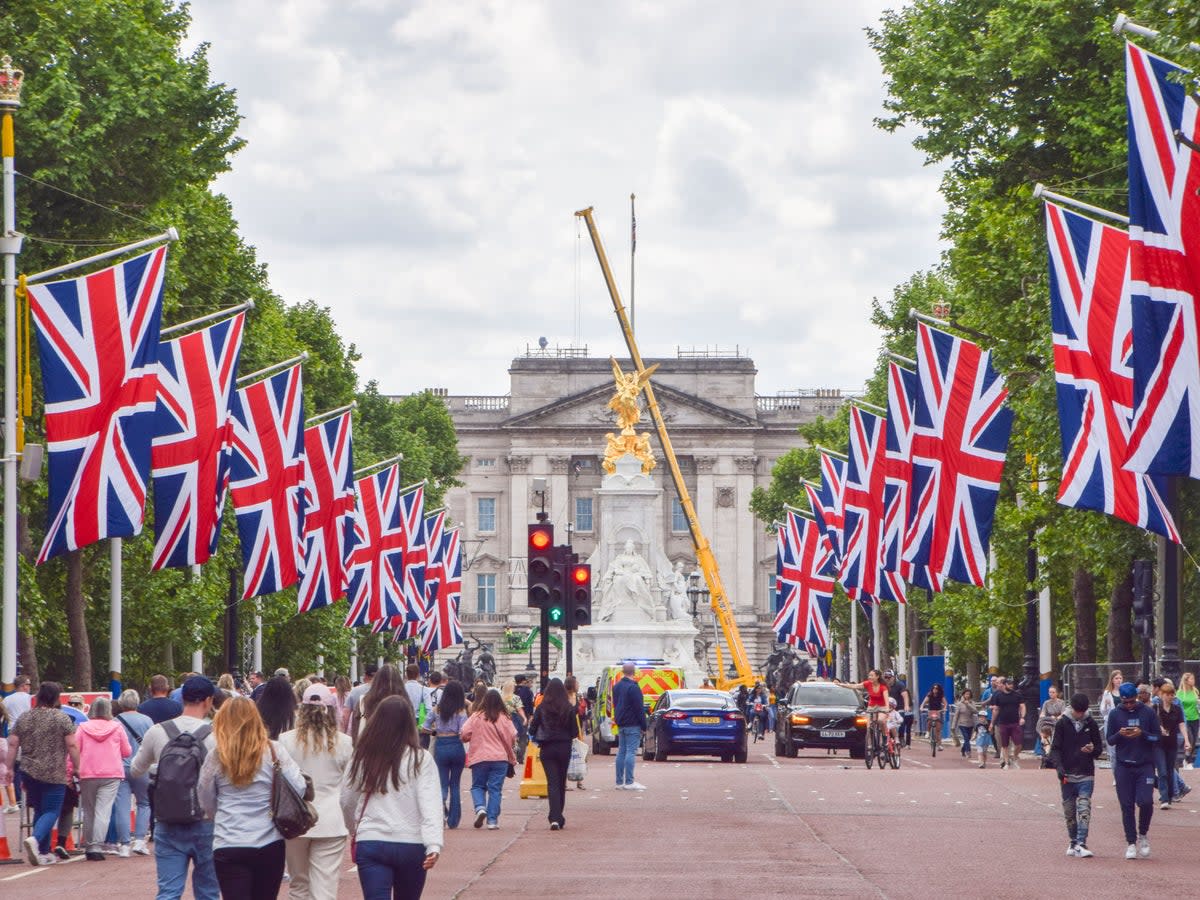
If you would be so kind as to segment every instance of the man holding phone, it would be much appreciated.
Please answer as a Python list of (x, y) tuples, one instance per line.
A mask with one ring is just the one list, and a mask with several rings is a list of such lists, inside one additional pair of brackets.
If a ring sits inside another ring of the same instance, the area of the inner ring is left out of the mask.
[[(1120, 704), (1109, 714), (1105, 738), (1113, 745), (1116, 764), (1113, 769), (1127, 845), (1125, 859), (1147, 858), (1151, 855), (1148, 833), (1153, 811), (1153, 791), (1155, 782), (1154, 749), (1160, 735), (1157, 717), (1149, 706), (1139, 702), (1137, 687), (1128, 681), (1119, 688)], [(1135, 829), (1134, 808), (1136, 804), (1137, 820)]]

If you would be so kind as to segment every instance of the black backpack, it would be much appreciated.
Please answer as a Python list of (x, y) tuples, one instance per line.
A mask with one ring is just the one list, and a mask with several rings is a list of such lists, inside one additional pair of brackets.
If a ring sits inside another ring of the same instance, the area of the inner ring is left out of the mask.
[(175, 722), (170, 720), (162, 724), (168, 740), (159, 757), (154, 789), (154, 811), (156, 821), (168, 824), (192, 824), (203, 820), (203, 815), (198, 796), (199, 773), (206, 755), (205, 740), (212, 730), (207, 722), (193, 732), (182, 731)]

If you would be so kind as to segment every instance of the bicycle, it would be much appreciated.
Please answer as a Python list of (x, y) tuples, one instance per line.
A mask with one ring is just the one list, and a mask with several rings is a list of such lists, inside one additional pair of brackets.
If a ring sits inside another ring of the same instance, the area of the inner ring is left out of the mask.
[(927, 727), (928, 735), (930, 740), (932, 755), (935, 759), (941, 743), (941, 716), (940, 711), (933, 711), (928, 714)]
[(884, 726), (880, 723), (878, 715), (870, 714), (870, 719), (867, 732), (867, 738), (864, 757), (867, 768), (870, 769), (876, 761), (881, 771), (891, 759), (888, 743), (889, 738), (885, 735)]
[(751, 716), (751, 730), (753, 741), (756, 743), (763, 739), (763, 721), (761, 715), (756, 712)]

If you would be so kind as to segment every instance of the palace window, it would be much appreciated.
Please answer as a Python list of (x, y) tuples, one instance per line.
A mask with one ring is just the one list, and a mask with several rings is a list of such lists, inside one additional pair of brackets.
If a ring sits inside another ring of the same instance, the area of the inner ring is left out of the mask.
[(681, 503), (677, 497), (671, 497), (671, 531), (674, 533), (685, 533), (689, 531), (688, 521)]
[(496, 531), (496, 497), (478, 497), (477, 502), (477, 528), (480, 533), (492, 533)]
[(481, 614), (496, 613), (496, 573), (479, 573), (476, 578), (477, 612)]
[(580, 497), (575, 499), (575, 519), (574, 526), (576, 532), (592, 532), (594, 528), (593, 523), (593, 498), (588, 497), (586, 498)]

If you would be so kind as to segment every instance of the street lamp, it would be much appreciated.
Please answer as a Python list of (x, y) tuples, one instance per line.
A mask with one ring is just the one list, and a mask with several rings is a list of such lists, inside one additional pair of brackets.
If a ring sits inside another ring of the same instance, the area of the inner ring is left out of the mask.
[(702, 598), (707, 602), (710, 596), (710, 592), (702, 577), (702, 573), (697, 568), (689, 575), (686, 593), (690, 602), (690, 611), (694, 625), (698, 617), (698, 605)]

